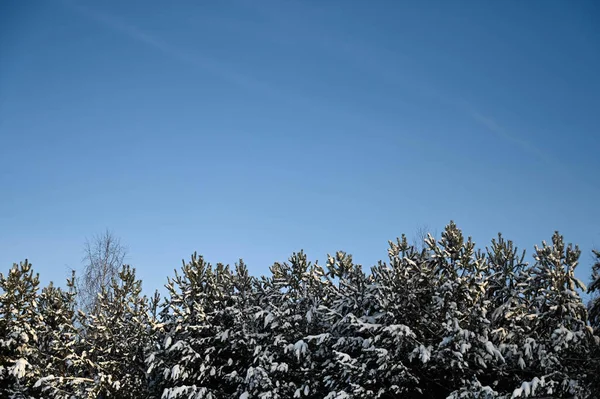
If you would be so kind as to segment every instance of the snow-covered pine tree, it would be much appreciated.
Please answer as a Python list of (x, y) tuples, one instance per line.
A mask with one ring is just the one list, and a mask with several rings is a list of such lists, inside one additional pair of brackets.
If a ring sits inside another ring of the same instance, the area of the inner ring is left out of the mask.
[(466, 239), (453, 221), (445, 229), (438, 244), (431, 238), (427, 239), (428, 251), (428, 267), (433, 269), (434, 276), (433, 313), (437, 314), (442, 323), (438, 332), (440, 339), (430, 345), (433, 350), (431, 354), (431, 363), (427, 369), (427, 376), (430, 381), (434, 381), (455, 393), (475, 389), (486, 392), (490, 389), (478, 380), (488, 370), (498, 367), (504, 360), (489, 333), (489, 322), (487, 318), (489, 303), (485, 298), (486, 281), (485, 277), (487, 266), (484, 254), (475, 250), (475, 245), (470, 238)]
[(231, 344), (219, 350), (219, 358), (226, 363), (221, 366), (223, 372), (226, 372), (226, 379), (236, 390), (232, 397), (239, 398), (248, 390), (249, 382), (254, 380), (253, 360), (255, 351), (259, 340), (258, 327), (259, 320), (254, 316), (261, 310), (256, 293), (258, 284), (257, 279), (251, 276), (244, 262), (240, 259), (235, 269), (235, 273), (232, 277), (233, 289), (230, 300), (231, 305), (225, 308), (222, 313), (221, 319), (226, 322), (226, 330), (221, 336), (221, 340), (225, 340)]
[(283, 300), (283, 292), (286, 280), (279, 275), (279, 265), (275, 264), (271, 268), (272, 275), (268, 277), (261, 277), (256, 286), (255, 299), (258, 307), (252, 315), (254, 323), (254, 348), (251, 365), (247, 372), (243, 385), (241, 386), (242, 392), (240, 397), (244, 399), (263, 397), (274, 399), (282, 398), (279, 380), (281, 375), (285, 375), (289, 367), (287, 363), (281, 361), (279, 343), (287, 342), (287, 338), (279, 336), (276, 329), (282, 321), (280, 310)]
[(379, 354), (372, 344), (372, 338), (374, 334), (371, 327), (375, 326), (377, 315), (377, 303), (374, 296), (375, 288), (371, 276), (364, 273), (361, 266), (354, 263), (351, 255), (338, 251), (334, 257), (328, 256), (327, 268), (328, 274), (332, 279), (329, 303), (322, 312), (326, 321), (324, 339), (322, 345), (332, 349), (327, 355), (328, 359), (323, 366), (323, 379), (328, 393), (327, 398), (362, 397), (373, 397), (379, 390), (377, 378), (377, 362), (379, 358)]
[(207, 372), (205, 376), (206, 385), (213, 387), (216, 396), (222, 398), (238, 397), (244, 393), (243, 385), (251, 366), (252, 356), (255, 345), (254, 321), (251, 316), (258, 310), (253, 292), (254, 286), (254, 279), (250, 276), (244, 263), (241, 259), (233, 271), (227, 266), (218, 263), (215, 269), (215, 290), (213, 294), (215, 300), (214, 307), (208, 310), (207, 321), (210, 325), (212, 333), (204, 343), (206, 348), (205, 353), (209, 358), (205, 365)]
[(305, 252), (301, 251), (289, 257), (289, 263), (276, 263), (271, 267), (272, 277), (262, 279), (258, 294), (261, 310), (256, 316), (260, 321), (258, 335), (259, 339), (254, 358), (253, 374), (244, 398), (264, 397), (273, 398), (289, 398), (293, 397), (314, 398), (323, 398), (328, 391), (324, 386), (323, 368), (330, 357), (327, 342), (329, 325), (321, 310), (326, 304), (330, 283), (325, 277), (324, 270), (317, 264), (308, 262)]
[(521, 387), (515, 387), (515, 393), (523, 396), (530, 391), (533, 383), (538, 388), (529, 395), (547, 394), (556, 397), (589, 397), (591, 393), (588, 382), (594, 377), (589, 374), (592, 370), (589, 355), (597, 346), (592, 330), (588, 324), (587, 310), (581, 299), (577, 290), (584, 289), (583, 284), (575, 278), (574, 271), (578, 264), (580, 252), (577, 246), (566, 245), (562, 236), (557, 231), (552, 238), (552, 246), (542, 242), (542, 247), (536, 247), (535, 262), (528, 285), (530, 302), (529, 313), (525, 318), (532, 320), (523, 345), (524, 355), (524, 366), (529, 372), (531, 380), (523, 382)]
[(152, 341), (152, 332), (148, 299), (142, 295), (141, 281), (136, 279), (135, 270), (126, 264), (119, 273), (118, 278), (112, 280), (110, 290), (103, 290), (93, 311), (82, 320), (83, 328), (83, 341), (85, 352), (81, 355), (90, 362), (88, 372), (95, 382), (93, 392), (95, 398), (140, 399), (149, 397), (148, 385), (145, 362), (146, 353), (150, 348)]
[(492, 341), (496, 343), (505, 362), (487, 370), (480, 379), (485, 385), (492, 386), (495, 391), (506, 394), (512, 394), (514, 387), (520, 384), (527, 376), (528, 370), (524, 370), (524, 363), (525, 354), (522, 349), (530, 329), (528, 322), (530, 320), (528, 302), (528, 287), (529, 269), (528, 264), (524, 261), (525, 251), (520, 252), (511, 240), (505, 240), (502, 235), (498, 233), (498, 239), (493, 239), (490, 247), (486, 248), (487, 257), (485, 277), (486, 284), (484, 295), (489, 304), (488, 309), (489, 328)]
[(208, 336), (206, 323), (205, 304), (213, 301), (209, 298), (207, 286), (213, 284), (212, 269), (202, 256), (198, 257), (194, 252), (190, 263), (183, 262), (180, 275), (177, 269), (173, 278), (169, 277), (166, 286), (168, 292), (161, 307), (160, 314), (160, 324), (156, 324), (155, 341), (153, 349), (146, 358), (147, 371), (150, 377), (152, 390), (155, 397), (170, 399), (185, 397), (210, 397), (207, 387), (202, 386), (203, 382), (199, 374), (194, 374), (194, 370), (199, 371), (201, 365), (205, 358), (203, 342)]
[(239, 397), (249, 369), (255, 344), (253, 329), (253, 316), (257, 309), (253, 293), (255, 283), (242, 260), (237, 264), (234, 272), (227, 266), (219, 264), (214, 268), (201, 257), (194, 253), (190, 263), (184, 264), (180, 274), (175, 270), (175, 277), (169, 280), (167, 286), (169, 295), (165, 300), (161, 314), (162, 326), (157, 348), (147, 359), (148, 367), (156, 383), (156, 393), (164, 398), (224, 398)]
[(503, 311), (516, 300), (515, 293), (520, 292), (526, 285), (526, 269), (528, 265), (525, 261), (525, 251), (520, 252), (511, 240), (505, 240), (502, 234), (498, 234), (498, 239), (492, 239), (491, 246), (486, 248), (488, 264), (487, 270), (488, 276), (487, 280), (488, 284), (486, 291), (486, 296), (498, 310)]
[[(591, 397), (600, 390), (597, 374), (600, 370), (600, 339), (591, 327), (598, 324), (593, 306), (588, 311), (578, 295), (583, 286), (573, 275), (579, 259), (579, 249), (566, 244), (557, 232), (551, 242), (536, 249), (534, 266), (528, 266), (513, 244), (499, 236), (483, 254), (451, 221), (438, 242), (429, 235), (426, 248), (417, 252), (404, 237), (389, 245), (388, 264), (381, 262), (366, 273), (343, 251), (328, 259), (326, 268), (310, 263), (303, 252), (293, 254), (288, 263), (273, 265), (270, 276), (255, 280), (241, 261), (233, 270), (219, 263), (214, 268), (197, 255), (166, 285), (169, 292), (158, 317), (158, 295), (151, 303), (141, 295), (141, 285), (132, 269), (125, 267), (111, 289), (100, 295), (97, 309), (89, 315), (81, 315), (75, 324), (73, 278), (67, 281), (67, 291), (50, 285), (37, 295), (38, 281), (27, 262), (13, 267), (7, 277), (0, 276), (0, 398), (104, 399), (137, 398), (168, 399), (197, 398), (282, 399), (417, 398), (446, 397), (451, 399), (567, 398)], [(599, 292), (600, 254), (596, 252), (590, 293)]]
[(359, 267), (352, 267), (351, 263), (342, 258), (340, 264), (347, 264), (339, 269), (347, 271), (340, 276), (339, 295), (335, 303), (338, 312), (342, 312), (344, 316), (338, 326), (342, 328), (336, 348), (340, 365), (347, 375), (343, 381), (347, 386), (346, 391), (356, 398), (369, 398), (410, 397), (419, 391), (418, 379), (410, 369), (409, 354), (417, 345), (415, 333), (409, 325), (416, 325), (421, 320), (414, 320), (410, 315), (420, 308), (420, 303), (415, 300), (421, 293), (412, 277), (412, 267), (416, 265), (415, 261), (421, 256), (413, 247), (409, 246), (405, 236), (396, 243), (390, 242), (389, 256), (390, 264), (380, 263), (371, 269), (372, 275), (364, 275)]
[(39, 276), (33, 273), (32, 265), (26, 260), (18, 264), (14, 264), (5, 277), (1, 272), (0, 274), (0, 393), (2, 398), (13, 399), (27, 399), (40, 397), (38, 389), (34, 388), (34, 384), (42, 375), (42, 365), (38, 348), (38, 335), (42, 325), (42, 321), (38, 311), (38, 296)]
[[(302, 275), (306, 289), (301, 299), (297, 301), (296, 316), (298, 323), (296, 327), (305, 336), (301, 339), (307, 346), (304, 362), (301, 368), (307, 372), (303, 383), (294, 393), (295, 397), (314, 398), (322, 398), (331, 391), (326, 385), (329, 376), (326, 371), (334, 362), (334, 353), (332, 349), (335, 337), (332, 333), (332, 321), (328, 310), (331, 306), (334, 289), (332, 282), (324, 268), (317, 262), (308, 262), (306, 273)], [(307, 261), (302, 250), (298, 256), (290, 258), (290, 262), (294, 271), (294, 263)], [(301, 357), (296, 351), (296, 358)], [(295, 350), (297, 346), (298, 341), (294, 345)]]
[[(595, 262), (592, 268), (592, 272), (591, 281), (588, 287), (588, 293), (592, 295), (588, 308), (589, 318), (590, 324), (594, 330), (597, 345), (594, 351), (590, 354), (589, 358), (592, 362), (592, 373), (596, 376), (600, 375), (600, 250), (594, 250), (593, 254), (595, 258)], [(598, 378), (594, 378), (590, 384), (592, 392), (600, 392), (600, 382)]]
[(595, 258), (595, 262), (592, 268), (592, 272), (591, 281), (588, 287), (588, 293), (592, 295), (591, 300), (589, 304), (589, 318), (591, 326), (595, 329), (597, 334), (600, 332), (600, 250), (593, 250), (593, 254)]
[(82, 351), (79, 332), (75, 326), (76, 316), (75, 301), (76, 303), (75, 276), (73, 272), (72, 278), (67, 279), (67, 290), (56, 287), (51, 283), (42, 290), (39, 299), (39, 310), (42, 321), (42, 327), (39, 333), (39, 339), (38, 346), (42, 361), (45, 366), (43, 376), (34, 384), (43, 392), (43, 396), (54, 399), (87, 398), (94, 398), (93, 394), (95, 381), (86, 375), (86, 371), (89, 367), (89, 360), (81, 356)]

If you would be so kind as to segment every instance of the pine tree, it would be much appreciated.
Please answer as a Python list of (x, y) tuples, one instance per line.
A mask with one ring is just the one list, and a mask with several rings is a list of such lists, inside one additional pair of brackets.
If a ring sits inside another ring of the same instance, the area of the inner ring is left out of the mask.
[(75, 325), (77, 319), (76, 304), (75, 276), (73, 272), (72, 278), (67, 279), (67, 290), (56, 287), (51, 283), (42, 290), (39, 301), (39, 309), (43, 322), (42, 328), (39, 334), (39, 348), (42, 361), (46, 366), (42, 377), (36, 382), (35, 386), (40, 388), (44, 396), (56, 399), (85, 398), (93, 398), (95, 381), (87, 376), (86, 372), (90, 367), (89, 359), (82, 356), (82, 346), (80, 340), (80, 332)]
[(592, 295), (592, 299), (589, 305), (589, 317), (590, 323), (598, 332), (600, 329), (600, 251), (596, 250), (592, 250), (596, 260), (592, 268), (592, 278), (591, 282), (588, 287), (588, 293)]
[(26, 260), (18, 265), (14, 264), (6, 277), (0, 272), (0, 381), (1, 397), (13, 399), (26, 399), (40, 397), (38, 391), (33, 384), (40, 378), (42, 371), (42, 365), (38, 348), (38, 333), (42, 325), (42, 321), (38, 312), (38, 296), (39, 276), (33, 273), (31, 264)]
[(169, 279), (167, 286), (169, 296), (166, 300), (161, 313), (162, 323), (157, 347), (147, 360), (155, 385), (155, 392), (165, 398), (193, 397), (202, 398), (226, 398), (239, 396), (241, 387), (249, 369), (254, 345), (252, 338), (251, 317), (255, 311), (252, 293), (254, 283), (242, 261), (237, 265), (234, 273), (227, 265), (219, 264), (214, 268), (201, 257), (194, 254), (190, 263), (184, 264), (180, 275), (176, 270), (174, 279)]
[[(365, 270), (343, 251), (328, 257), (325, 267), (309, 261), (303, 251), (293, 254), (286, 263), (274, 263), (270, 275), (254, 279), (241, 259), (233, 268), (219, 263), (214, 267), (195, 254), (167, 283), (168, 294), (161, 305), (157, 293), (151, 301), (143, 295), (134, 270), (126, 265), (108, 288), (102, 291), (89, 315), (75, 309), (75, 278), (68, 279), (65, 291), (51, 284), (38, 293), (38, 278), (27, 261), (13, 267), (7, 276), (0, 275), (0, 398), (104, 399), (157, 398), (250, 399), (448, 398), (452, 399), (577, 398), (592, 397), (600, 390), (600, 345), (597, 298), (587, 309), (579, 296), (584, 287), (574, 276), (581, 252), (555, 232), (551, 243), (536, 248), (531, 266), (512, 243), (499, 235), (485, 251), (477, 250), (474, 242), (451, 221), (437, 241), (429, 235), (422, 250), (409, 245), (405, 236), (389, 243), (388, 260)], [(597, 251), (588, 293), (599, 293), (600, 255)]]
[(304, 252), (300, 251), (289, 258), (289, 263), (276, 263), (271, 267), (272, 277), (262, 279), (258, 295), (260, 310), (256, 315), (258, 322), (257, 343), (252, 370), (246, 384), (245, 397), (287, 398), (292, 397), (322, 398), (327, 390), (324, 386), (324, 378), (323, 369), (327, 364), (329, 350), (327, 344), (329, 325), (320, 310), (326, 305), (329, 284), (324, 271), (318, 264), (309, 262)]
[(528, 371), (524, 369), (524, 360), (527, 355), (522, 348), (525, 343), (524, 339), (530, 331), (529, 323), (530, 317), (528, 288), (529, 278), (529, 265), (524, 261), (525, 251), (519, 252), (511, 240), (505, 240), (500, 233), (497, 240), (492, 239), (492, 245), (486, 249), (487, 255), (487, 265), (485, 273), (485, 298), (489, 304), (489, 333), (492, 341), (496, 343), (504, 360), (503, 364), (496, 365), (493, 369), (486, 370), (485, 374), (481, 379), (492, 386), (498, 392), (511, 393), (515, 386), (520, 385), (524, 378), (528, 378)]
[[(588, 293), (593, 295), (588, 307), (590, 326), (594, 328), (596, 343), (597, 345), (588, 357), (592, 362), (590, 375), (595, 376), (600, 375), (600, 291), (600, 251), (594, 249), (593, 254), (595, 258), (595, 262), (592, 268), (592, 280), (588, 287)], [(590, 383), (592, 392), (600, 392), (600, 382), (598, 378), (592, 377)]]
[(112, 280), (110, 290), (103, 290), (98, 299), (97, 305), (90, 314), (86, 315), (82, 321), (83, 327), (82, 337), (85, 350), (82, 356), (88, 360), (88, 373), (95, 383), (93, 393), (94, 397), (124, 399), (149, 397), (145, 360), (147, 353), (150, 349), (152, 341), (151, 317), (148, 299), (141, 294), (141, 281), (135, 278), (135, 269), (125, 265), (119, 273), (118, 278)]
[[(343, 391), (360, 398), (385, 398), (397, 396), (408, 397), (419, 391), (418, 380), (409, 368), (411, 350), (417, 346), (416, 335), (409, 325), (413, 323), (409, 316), (418, 306), (410, 295), (419, 295), (419, 291), (413, 291), (410, 281), (409, 270), (414, 263), (413, 259), (421, 255), (406, 243), (406, 236), (396, 244), (390, 242), (389, 258), (390, 264), (380, 263), (372, 269), (372, 275), (366, 277), (359, 266), (353, 266), (350, 259), (342, 257), (337, 259), (341, 266), (340, 270), (346, 272), (340, 275), (340, 295), (336, 301), (337, 309), (345, 315), (340, 324), (344, 329), (338, 342), (344, 344), (344, 348), (335, 348), (339, 351), (338, 360), (348, 375), (343, 381), (349, 386)], [(349, 307), (343, 303), (354, 305)]]
[(431, 238), (427, 240), (429, 254), (426, 263), (433, 273), (432, 284), (434, 285), (432, 314), (437, 314), (442, 323), (438, 326), (432, 326), (440, 337), (429, 345), (433, 350), (426, 374), (428, 380), (435, 381), (440, 388), (454, 392), (468, 386), (482, 386), (479, 380), (482, 370), (494, 367), (504, 362), (496, 345), (489, 337), (488, 304), (485, 300), (486, 283), (484, 277), (487, 265), (483, 254), (475, 249), (475, 245), (469, 237), (466, 241), (461, 231), (452, 221), (444, 230), (441, 240), (437, 243)]
[[(539, 389), (535, 392), (560, 397), (574, 396), (585, 397), (591, 393), (585, 383), (590, 377), (591, 365), (587, 356), (596, 345), (592, 330), (588, 325), (587, 311), (577, 291), (585, 288), (575, 277), (574, 272), (578, 264), (580, 253), (579, 249), (570, 245), (565, 245), (563, 237), (557, 232), (552, 236), (552, 246), (543, 242), (541, 247), (536, 247), (534, 258), (536, 262), (531, 272), (531, 278), (528, 284), (530, 303), (530, 312), (525, 318), (530, 324), (523, 343), (524, 357), (522, 367), (528, 369), (532, 378), (536, 380)], [(516, 387), (516, 392), (520, 392), (524, 388)], [(530, 381), (522, 381), (526, 385)]]

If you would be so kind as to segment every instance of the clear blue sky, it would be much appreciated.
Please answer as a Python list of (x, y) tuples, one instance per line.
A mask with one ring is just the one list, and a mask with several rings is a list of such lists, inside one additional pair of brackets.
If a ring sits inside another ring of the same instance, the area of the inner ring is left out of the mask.
[(63, 281), (69, 267), (80, 267), (84, 239), (109, 228), (130, 247), (129, 262), (137, 268), (147, 290), (161, 286), (194, 250), (210, 261), (232, 263), (242, 256), (254, 274), (266, 274), (268, 266), (303, 248), (314, 261), (343, 248), (368, 267), (386, 256), (387, 240), (427, 225), (439, 232), (451, 218), (483, 247), (500, 231), (532, 253), (533, 245), (549, 239), (556, 228), (584, 251), (578, 277), (588, 282), (592, 247), (600, 245), (600, 131), (600, 5), (595, 1), (291, 1), (287, 0), (233, 1), (9, 1), (0, 3), (0, 261), (3, 271), (27, 256), (45, 281)]

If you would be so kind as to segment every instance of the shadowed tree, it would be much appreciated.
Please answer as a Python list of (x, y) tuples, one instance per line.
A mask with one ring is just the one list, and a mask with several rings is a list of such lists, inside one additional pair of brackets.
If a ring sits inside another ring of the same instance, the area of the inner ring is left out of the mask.
[(593, 250), (593, 254), (595, 258), (595, 262), (592, 268), (592, 277), (590, 285), (588, 287), (588, 293), (592, 295), (592, 298), (589, 305), (589, 317), (591, 325), (596, 329), (600, 329), (600, 250)]

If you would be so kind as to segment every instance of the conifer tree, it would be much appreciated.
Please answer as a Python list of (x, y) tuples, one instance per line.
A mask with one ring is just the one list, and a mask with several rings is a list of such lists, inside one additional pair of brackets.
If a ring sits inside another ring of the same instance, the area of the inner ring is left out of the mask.
[(305, 252), (301, 251), (289, 257), (289, 263), (275, 263), (271, 268), (272, 276), (262, 280), (259, 296), (259, 306), (263, 309), (257, 315), (260, 339), (254, 356), (256, 365), (253, 369), (246, 397), (259, 397), (266, 395), (273, 398), (304, 397), (309, 398), (323, 398), (324, 394), (322, 367), (327, 359), (327, 348), (324, 344), (325, 335), (328, 331), (327, 324), (320, 311), (325, 304), (328, 284), (325, 278), (325, 272), (319, 265), (308, 262)]
[(156, 381), (155, 392), (166, 398), (192, 397), (203, 398), (228, 398), (240, 394), (239, 389), (247, 374), (254, 345), (250, 320), (254, 312), (252, 291), (254, 283), (242, 261), (237, 265), (234, 272), (227, 266), (219, 264), (214, 268), (202, 258), (194, 254), (190, 263), (184, 264), (180, 274), (176, 270), (174, 279), (169, 279), (167, 287), (169, 293), (162, 310), (162, 323), (158, 344), (147, 360), (152, 377)]
[(38, 334), (42, 325), (42, 321), (38, 312), (38, 296), (39, 276), (33, 273), (32, 265), (26, 260), (18, 265), (14, 264), (6, 277), (0, 272), (0, 385), (3, 398), (18, 399), (40, 398), (38, 390), (33, 385), (42, 376), (42, 365), (38, 348)]
[(591, 362), (591, 369), (590, 373), (591, 377), (589, 382), (591, 387), (591, 392), (600, 392), (600, 382), (597, 376), (600, 375), (600, 296), (600, 251), (594, 249), (593, 254), (595, 258), (595, 262), (592, 268), (592, 278), (588, 288), (588, 293), (592, 295), (591, 301), (589, 304), (589, 319), (591, 327), (594, 329), (596, 344), (597, 344), (588, 357)]
[(145, 358), (151, 346), (152, 338), (151, 318), (148, 298), (141, 294), (141, 281), (136, 279), (135, 270), (125, 264), (117, 277), (112, 280), (110, 288), (102, 291), (98, 298), (97, 304), (93, 311), (83, 318), (83, 342), (85, 351), (82, 355), (88, 360), (89, 368), (87, 372), (95, 382), (93, 393), (94, 397), (124, 399), (136, 399), (149, 397)]
[(80, 332), (75, 326), (77, 315), (75, 305), (76, 301), (75, 276), (73, 271), (72, 277), (67, 280), (67, 291), (51, 284), (42, 290), (39, 300), (39, 311), (43, 321), (38, 345), (45, 368), (43, 375), (35, 384), (42, 392), (44, 397), (49, 397), (54, 399), (85, 398), (93, 398), (94, 381), (85, 374), (90, 365), (89, 360), (82, 356), (82, 346), (80, 340)]
[[(28, 262), (13, 266), (6, 278), (0, 274), (0, 398), (105, 399), (184, 399), (253, 399), (446, 398), (451, 399), (588, 398), (599, 392), (600, 348), (597, 299), (587, 308), (579, 296), (585, 286), (574, 277), (581, 251), (555, 232), (551, 243), (536, 247), (531, 266), (513, 244), (499, 235), (485, 251), (477, 250), (474, 242), (451, 221), (438, 240), (428, 235), (423, 249), (409, 245), (405, 236), (389, 244), (388, 259), (366, 270), (354, 263), (351, 256), (341, 251), (327, 258), (325, 266), (310, 262), (304, 252), (294, 253), (287, 262), (273, 264), (267, 277), (253, 278), (242, 260), (233, 267), (218, 263), (214, 268), (197, 254), (168, 280), (166, 297), (161, 305), (157, 293), (151, 301), (143, 295), (134, 270), (127, 266), (98, 297), (94, 309), (87, 315), (75, 308), (75, 278), (68, 279), (64, 290), (51, 284), (38, 293), (38, 279)], [(597, 251), (588, 293), (597, 294), (600, 256)]]
[(556, 231), (552, 238), (552, 246), (543, 241), (541, 247), (537, 247), (534, 255), (535, 263), (530, 272), (527, 287), (528, 310), (521, 319), (526, 333), (521, 337), (520, 368), (527, 369), (528, 379), (521, 382), (521, 387), (515, 387), (515, 394), (530, 390), (532, 385), (537, 386), (536, 393), (550, 395), (557, 397), (587, 397), (590, 393), (585, 381), (589, 378), (590, 366), (586, 356), (595, 346), (593, 332), (588, 325), (587, 311), (577, 291), (584, 288), (583, 284), (575, 278), (574, 271), (578, 264), (580, 250), (570, 244), (566, 245), (562, 236)]
[(445, 229), (438, 244), (432, 239), (427, 240), (428, 250), (427, 266), (433, 273), (432, 283), (434, 292), (432, 297), (433, 305), (432, 313), (437, 315), (442, 324), (430, 326), (439, 338), (435, 339), (429, 346), (434, 351), (429, 355), (431, 363), (426, 371), (427, 379), (435, 381), (438, 386), (451, 391), (469, 384), (477, 384), (477, 371), (503, 359), (487, 335), (485, 315), (486, 311), (481, 290), (483, 283), (481, 273), (484, 262), (481, 254), (474, 252), (475, 245), (469, 237), (465, 242), (462, 232), (452, 221)]
[(375, 322), (376, 312), (376, 302), (374, 296), (375, 288), (369, 276), (364, 273), (361, 266), (354, 263), (351, 255), (338, 251), (334, 257), (328, 255), (327, 271), (330, 281), (327, 286), (329, 299), (323, 306), (324, 331), (319, 338), (321, 346), (332, 349), (324, 354), (328, 358), (322, 364), (324, 385), (328, 393), (327, 398), (347, 397), (349, 395), (359, 398), (374, 394), (377, 381), (374, 379), (377, 354), (371, 343), (372, 332), (365, 328)]
[(593, 296), (589, 305), (589, 318), (591, 326), (596, 329), (596, 332), (600, 330), (600, 250), (593, 250), (593, 254), (595, 258), (595, 262), (592, 267), (592, 271), (591, 282), (588, 287), (588, 292)]
[(489, 335), (491, 340), (497, 344), (504, 361), (492, 369), (488, 368), (479, 379), (487, 386), (493, 386), (496, 391), (510, 393), (527, 375), (523, 368), (525, 354), (522, 349), (524, 343), (523, 338), (529, 329), (526, 323), (529, 317), (529, 311), (528, 307), (529, 299), (527, 292), (529, 273), (528, 263), (524, 262), (525, 251), (520, 253), (511, 240), (506, 240), (500, 233), (497, 239), (493, 239), (490, 247), (486, 248), (487, 258), (485, 274), (485, 299), (488, 304)]
[(413, 393), (418, 391), (418, 380), (408, 366), (410, 362), (409, 355), (416, 345), (416, 335), (409, 325), (414, 323), (407, 317), (415, 308), (414, 295), (419, 295), (418, 290), (413, 292), (409, 275), (414, 261), (419, 255), (413, 247), (409, 247), (404, 236), (396, 244), (390, 242), (389, 258), (391, 264), (381, 262), (372, 269), (372, 276), (364, 276), (359, 266), (351, 267), (348, 257), (340, 259), (345, 266), (340, 268), (348, 273), (340, 278), (341, 295), (349, 297), (345, 301), (359, 299), (344, 320), (346, 330), (341, 341), (351, 344), (342, 352), (347, 356), (341, 362), (347, 366), (348, 374), (349, 392), (357, 397), (364, 398), (372, 397), (385, 398), (394, 395), (409, 397)]

